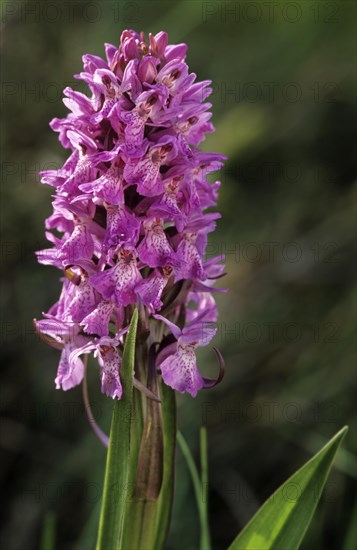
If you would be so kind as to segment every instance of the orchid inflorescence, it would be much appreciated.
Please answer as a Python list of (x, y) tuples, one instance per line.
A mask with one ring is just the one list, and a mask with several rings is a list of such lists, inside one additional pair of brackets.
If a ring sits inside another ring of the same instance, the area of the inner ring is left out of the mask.
[(185, 60), (187, 49), (186, 44), (168, 45), (167, 33), (161, 32), (145, 41), (144, 34), (128, 30), (122, 33), (119, 47), (105, 44), (106, 60), (93, 55), (83, 55), (84, 71), (75, 76), (89, 85), (91, 97), (67, 87), (64, 102), (71, 112), (63, 119), (55, 118), (51, 123), (63, 147), (73, 151), (61, 169), (41, 172), (42, 182), (54, 186), (53, 213), (46, 221), (46, 236), (54, 247), (38, 252), (39, 262), (57, 267), (64, 272), (62, 291), (59, 299), (36, 325), (38, 333), (49, 343), (62, 350), (55, 387), (67, 390), (81, 383), (84, 375), (83, 355), (94, 353), (100, 366), (102, 392), (113, 398), (121, 398), (120, 366), (124, 338), (134, 306), (140, 308), (141, 340), (146, 349), (155, 348), (155, 364), (165, 383), (181, 393), (186, 391), (195, 396), (198, 390), (214, 384), (200, 375), (196, 362), (195, 348), (209, 343), (217, 330), (211, 326), (217, 321), (217, 309), (212, 293), (214, 281), (223, 274), (221, 257), (205, 259), (208, 234), (214, 230), (219, 213), (205, 210), (216, 206), (219, 182), (209, 183), (207, 175), (220, 168), (225, 157), (215, 153), (203, 153), (198, 147), (207, 132), (213, 131), (208, 110), (212, 105), (204, 101), (211, 92), (210, 81), (195, 82), (196, 75), (189, 72)]

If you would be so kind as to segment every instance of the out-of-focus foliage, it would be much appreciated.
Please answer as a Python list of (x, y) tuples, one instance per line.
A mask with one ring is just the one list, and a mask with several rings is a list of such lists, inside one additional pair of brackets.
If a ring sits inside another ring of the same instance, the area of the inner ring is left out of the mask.
[[(201, 423), (208, 428), (210, 521), (214, 548), (225, 548), (267, 497), (345, 423), (352, 428), (327, 485), (327, 489), (302, 548), (351, 548), (355, 475), (355, 413), (353, 408), (355, 348), (353, 253), (355, 152), (354, 68), (355, 58), (354, 40), (356, 9), (354, 2), (210, 2), (192, 1), (92, 2), (8, 2), (2, 2), (2, 192), (2, 264), (4, 276), (2, 299), (2, 489), (6, 504), (2, 509), (2, 546), (8, 550), (37, 549), (47, 512), (54, 512), (58, 548), (90, 549), (95, 537), (106, 454), (85, 420), (80, 389), (65, 393), (55, 391), (53, 382), (59, 354), (38, 341), (32, 331), (31, 318), (42, 314), (59, 295), (58, 271), (37, 265), (32, 251), (46, 245), (42, 221), (50, 212), (50, 189), (40, 186), (37, 171), (61, 163), (65, 157), (47, 122), (65, 113), (60, 91), (68, 84), (78, 85), (71, 75), (80, 71), (82, 53), (103, 54), (103, 42), (117, 42), (122, 29), (129, 27), (148, 32), (168, 31), (171, 42), (188, 41), (190, 67), (201, 78), (214, 80), (213, 109), (217, 132), (208, 138), (204, 148), (227, 154), (230, 159), (220, 177), (222, 185), (219, 205), (223, 216), (209, 249), (209, 255), (226, 254), (228, 273), (224, 281), (230, 292), (219, 297), (220, 321), (215, 342), (225, 356), (228, 373), (220, 386), (194, 399), (179, 397), (179, 426), (194, 450)], [(182, 456), (178, 455), (175, 503), (169, 549), (197, 548), (199, 525), (192, 486)], [(96, 368), (93, 363), (89, 379), (92, 407), (102, 427), (108, 431), (113, 402), (97, 394)], [(215, 368), (214, 354), (202, 352), (199, 363), (207, 375)]]

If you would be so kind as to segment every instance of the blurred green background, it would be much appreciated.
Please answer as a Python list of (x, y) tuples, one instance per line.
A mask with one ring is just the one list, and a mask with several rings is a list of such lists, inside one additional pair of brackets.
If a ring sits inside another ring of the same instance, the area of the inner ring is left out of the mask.
[[(171, 42), (188, 42), (190, 68), (202, 79), (213, 79), (213, 120), (217, 131), (204, 142), (204, 149), (228, 154), (229, 160), (219, 177), (222, 181), (219, 206), (223, 216), (209, 246), (207, 255), (226, 254), (229, 293), (218, 297), (220, 316), (215, 342), (226, 359), (226, 377), (220, 386), (195, 398), (178, 397), (179, 425), (197, 458), (199, 425), (207, 425), (209, 444), (209, 509), (214, 547), (223, 550), (271, 492), (345, 424), (352, 426), (302, 549), (354, 549), (356, 541), (352, 523), (354, 505), (356, 412), (352, 404), (356, 387), (354, 285), (354, 195), (356, 124), (354, 75), (356, 16), (356, 3), (344, 0), (340, 2), (203, 2), (199, 1), (93, 2), (2, 2), (2, 129), (3, 151), (2, 247), (3, 287), (1, 418), (2, 484), (2, 547), (7, 550), (38, 549), (44, 523), (54, 517), (58, 549), (91, 549), (95, 538), (105, 455), (85, 419), (80, 389), (57, 393), (53, 384), (59, 354), (36, 339), (30, 322), (58, 298), (59, 274), (55, 269), (37, 265), (33, 251), (46, 245), (43, 223), (51, 211), (50, 189), (40, 185), (37, 172), (67, 158), (47, 124), (53, 117), (65, 115), (61, 91), (69, 83), (80, 89), (72, 74), (80, 72), (82, 53), (103, 54), (103, 42), (117, 43), (123, 28), (151, 31), (167, 30)], [(198, 548), (199, 524), (191, 481), (179, 450), (174, 513), (168, 548), (173, 550)], [(112, 403), (100, 395), (95, 371), (89, 380), (94, 411), (101, 425), (108, 430)], [(203, 373), (215, 372), (213, 352), (204, 349), (199, 356)]]

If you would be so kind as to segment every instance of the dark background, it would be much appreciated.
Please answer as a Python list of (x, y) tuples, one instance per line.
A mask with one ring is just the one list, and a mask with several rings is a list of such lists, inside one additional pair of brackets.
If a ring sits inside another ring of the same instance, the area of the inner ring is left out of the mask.
[[(199, 425), (208, 427), (210, 480), (209, 505), (213, 547), (224, 549), (270, 493), (326, 442), (344, 423), (351, 426), (302, 549), (354, 549), (355, 541), (352, 523), (354, 504), (356, 412), (353, 406), (355, 385), (354, 238), (355, 219), (354, 198), (356, 113), (354, 80), (356, 13), (355, 2), (203, 2), (199, 1), (161, 2), (2, 2), (2, 129), (3, 149), (2, 250), (3, 286), (1, 419), (2, 453), (1, 493), (3, 497), (1, 538), (3, 550), (38, 549), (44, 522), (55, 519), (57, 548), (89, 550), (95, 541), (105, 454), (85, 419), (80, 388), (64, 393), (53, 388), (59, 353), (38, 341), (32, 331), (31, 318), (40, 317), (59, 296), (59, 272), (37, 264), (33, 251), (46, 245), (43, 223), (51, 211), (50, 189), (40, 185), (37, 171), (62, 163), (66, 156), (47, 124), (55, 116), (63, 116), (62, 89), (71, 83), (80, 90), (72, 75), (80, 71), (82, 53), (103, 54), (103, 42), (117, 43), (123, 28), (169, 33), (170, 42), (188, 42), (190, 68), (202, 79), (211, 78), (215, 84), (212, 99), (216, 132), (205, 141), (203, 149), (228, 154), (229, 160), (219, 177), (222, 181), (219, 206), (223, 216), (209, 246), (208, 255), (227, 254), (227, 295), (219, 296), (220, 319), (215, 343), (225, 356), (227, 368), (223, 384), (209, 392), (202, 392), (197, 399), (178, 396), (179, 424), (197, 458)], [(198, 547), (199, 523), (191, 482), (181, 455), (178, 450), (176, 502), (168, 548), (175, 550)], [(95, 372), (89, 385), (96, 416), (107, 431), (113, 403), (99, 394)], [(213, 352), (200, 351), (200, 368), (208, 375), (215, 367)]]

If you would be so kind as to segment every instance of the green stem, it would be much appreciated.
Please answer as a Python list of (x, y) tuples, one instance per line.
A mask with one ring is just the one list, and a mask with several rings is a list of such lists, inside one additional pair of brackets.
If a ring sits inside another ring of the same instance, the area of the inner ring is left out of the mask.
[(55, 546), (55, 516), (52, 511), (48, 511), (45, 516), (44, 521), (41, 539), (41, 550), (54, 550)]
[(130, 492), (126, 506), (124, 520), (123, 531), (123, 535), (121, 539), (121, 548), (124, 549), (131, 547), (138, 547), (140, 534), (141, 518), (142, 513), (138, 503), (134, 501), (132, 496), (135, 482), (138, 456), (139, 452), (143, 428), (143, 417), (141, 397), (140, 393), (134, 389), (133, 402), (133, 419), (131, 425), (131, 439), (130, 458), (129, 489)]
[[(163, 462), (162, 467), (163, 471), (160, 491), (157, 497), (151, 492), (151, 496), (142, 494), (142, 497), (133, 495), (125, 510), (124, 536), (121, 542), (121, 550), (132, 548), (139, 550), (163, 550), (167, 537), (170, 523), (173, 499), (176, 437), (176, 411), (175, 394), (173, 390), (160, 382), (161, 389), (160, 393), (161, 405), (151, 402), (147, 403), (147, 414), (149, 413), (149, 422), (155, 422), (154, 416), (149, 412), (151, 407), (161, 407), (163, 440)], [(149, 444), (148, 451), (153, 454), (159, 450), (154, 448), (151, 452)], [(148, 480), (147, 491), (152, 484), (152, 480)], [(145, 437), (145, 429), (142, 436)], [(137, 468), (134, 473), (138, 474)]]
[(138, 314), (136, 309), (132, 316), (129, 330), (126, 337), (122, 363), (121, 374), (123, 393), (121, 400), (117, 400), (114, 406), (108, 450), (101, 510), (96, 550), (115, 550), (119, 548), (122, 531), (125, 507), (127, 498), (129, 471), (131, 418), (132, 412), (133, 377), (135, 353), (135, 344)]
[[(101, 512), (97, 546), (97, 550), (127, 550), (132, 547), (138, 550), (162, 550), (167, 537), (171, 515), (173, 497), (176, 436), (176, 416), (175, 395), (172, 389), (160, 382), (160, 393), (161, 401), (154, 401), (147, 395), (144, 403), (137, 390), (133, 390), (133, 381), (135, 342), (135, 337), (137, 326), (137, 312), (135, 310), (125, 343), (121, 373), (123, 392), (122, 399), (115, 404), (110, 435)], [(159, 386), (154, 362), (150, 362), (151, 355), (145, 342), (137, 343), (136, 367), (135, 372), (142, 379), (148, 372), (147, 386), (154, 394), (158, 393)]]
[(158, 504), (158, 508), (156, 520), (156, 537), (154, 546), (155, 550), (160, 550), (163, 548), (168, 535), (172, 511), (174, 491), (175, 465), (176, 443), (176, 400), (174, 391), (163, 383), (161, 383), (162, 414), (163, 424), (163, 443), (164, 449), (163, 472), (163, 479)]
[(200, 451), (201, 473), (202, 494), (203, 504), (202, 509), (202, 513), (201, 542), (201, 549), (209, 549), (211, 545), (210, 542), (209, 521), (208, 518), (208, 463), (207, 440), (207, 431), (205, 427), (201, 427), (200, 432)]
[[(200, 539), (200, 550), (210, 550), (210, 540), (207, 509), (207, 499), (205, 498), (207, 493), (207, 460), (206, 455), (203, 459), (203, 455), (207, 450), (206, 436), (201, 434), (201, 467), (204, 467), (205, 472), (201, 480), (197, 468), (190, 450), (181, 432), (177, 432), (177, 440), (186, 461), (192, 480), (198, 508), (200, 523), (201, 534)], [(205, 486), (202, 484), (204, 480)]]

